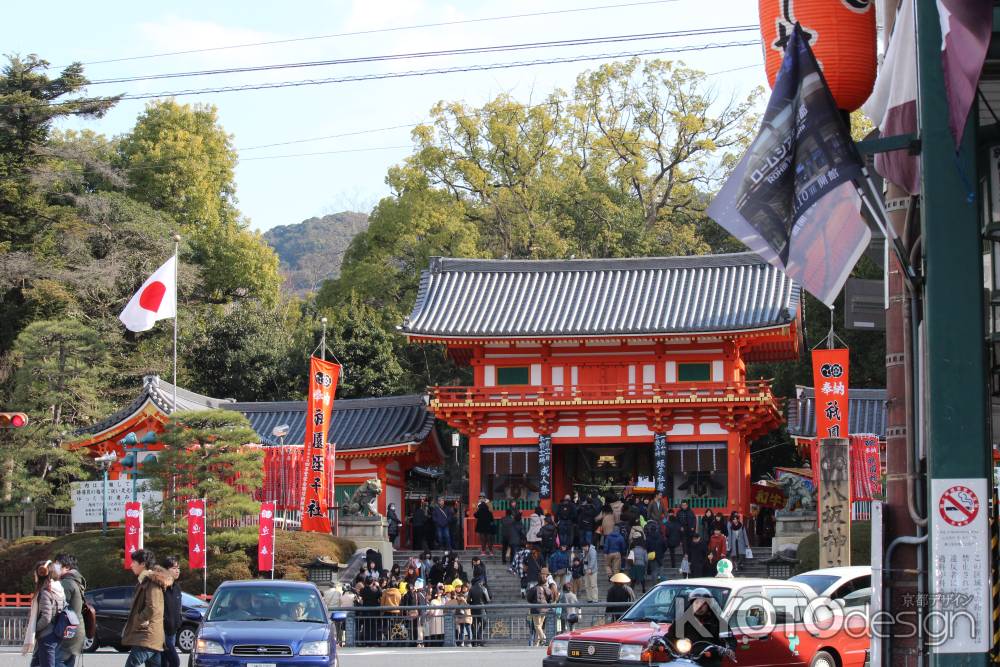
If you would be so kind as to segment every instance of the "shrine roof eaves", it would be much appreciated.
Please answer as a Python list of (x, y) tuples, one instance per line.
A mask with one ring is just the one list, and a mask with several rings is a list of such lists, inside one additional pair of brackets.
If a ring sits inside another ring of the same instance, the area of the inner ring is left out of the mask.
[[(849, 402), (848, 429), (850, 434), (874, 434), (885, 440), (887, 430), (886, 426), (887, 410), (887, 391), (883, 389), (865, 389), (849, 388), (848, 393)], [(788, 433), (793, 437), (812, 438), (816, 437), (815, 392), (813, 387), (796, 386), (796, 397), (788, 401), (786, 411)]]

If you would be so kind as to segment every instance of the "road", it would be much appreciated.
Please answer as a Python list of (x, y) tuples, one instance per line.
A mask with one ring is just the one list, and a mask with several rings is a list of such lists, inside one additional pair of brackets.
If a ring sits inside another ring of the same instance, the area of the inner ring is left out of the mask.
[[(473, 649), (453, 648), (420, 649), (414, 648), (371, 648), (341, 649), (341, 667), (398, 667), (402, 661), (409, 667), (466, 667), (473, 662), (478, 667), (502, 667), (523, 666), (539, 667), (546, 650), (514, 647), (489, 647)], [(83, 667), (123, 667), (126, 656), (106, 649), (97, 653), (84, 655)], [(30, 659), (8, 649), (0, 649), (0, 667), (28, 667)], [(182, 666), (187, 665), (187, 657), (182, 655)]]

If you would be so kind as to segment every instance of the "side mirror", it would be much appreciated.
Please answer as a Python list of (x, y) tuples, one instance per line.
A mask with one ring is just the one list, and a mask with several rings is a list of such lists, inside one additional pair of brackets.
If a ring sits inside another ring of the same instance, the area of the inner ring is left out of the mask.
[(195, 609), (188, 609), (183, 612), (183, 616), (188, 620), (199, 623), (203, 621), (204, 617), (203, 613)]
[(336, 611), (331, 614), (331, 621), (337, 622), (341, 622), (346, 621), (347, 617), (347, 612), (341, 611)]

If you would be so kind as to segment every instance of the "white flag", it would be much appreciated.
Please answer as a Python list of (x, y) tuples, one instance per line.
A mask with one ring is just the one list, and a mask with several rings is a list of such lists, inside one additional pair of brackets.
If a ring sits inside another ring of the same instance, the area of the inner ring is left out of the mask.
[(147, 279), (139, 290), (130, 300), (119, 317), (127, 329), (134, 332), (148, 331), (159, 320), (176, 317), (176, 257), (172, 256)]

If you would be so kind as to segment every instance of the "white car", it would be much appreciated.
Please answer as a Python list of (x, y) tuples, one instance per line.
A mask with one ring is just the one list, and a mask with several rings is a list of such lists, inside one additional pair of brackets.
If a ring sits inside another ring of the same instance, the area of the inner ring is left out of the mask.
[(809, 571), (792, 577), (788, 580), (808, 585), (818, 596), (828, 597), (833, 600), (842, 600), (846, 606), (862, 606), (870, 600), (872, 582), (871, 577), (872, 571), (870, 566), (851, 566), (820, 569)]

